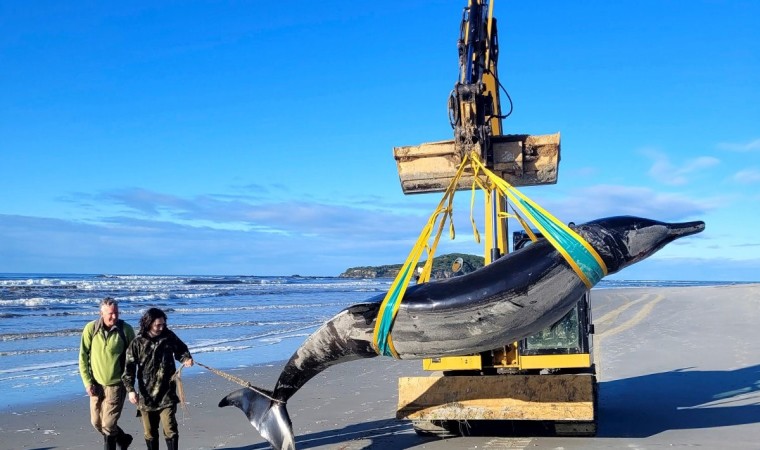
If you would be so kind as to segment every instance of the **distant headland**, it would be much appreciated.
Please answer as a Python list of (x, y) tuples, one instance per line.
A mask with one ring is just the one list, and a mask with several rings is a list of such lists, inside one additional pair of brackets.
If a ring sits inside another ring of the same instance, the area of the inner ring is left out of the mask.
[[(475, 270), (484, 266), (484, 258), (481, 256), (457, 253), (452, 253), (433, 258), (433, 266), (431, 274), (431, 278), (450, 278), (454, 273), (452, 270), (452, 265), (457, 258), (462, 258), (464, 262), (463, 265), (465, 273)], [(363, 266), (349, 268), (338, 276), (341, 278), (395, 278), (403, 264), (391, 264), (393, 265), (369, 266)], [(422, 260), (418, 266), (421, 267), (425, 264)]]

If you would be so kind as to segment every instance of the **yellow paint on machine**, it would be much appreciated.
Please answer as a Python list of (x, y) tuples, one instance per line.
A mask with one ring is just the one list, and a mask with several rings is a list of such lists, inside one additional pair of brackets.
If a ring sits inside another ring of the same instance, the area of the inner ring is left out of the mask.
[[(517, 355), (511, 354), (506, 354), (499, 358), (494, 359), (499, 362), (489, 365), (489, 367), (502, 368), (513, 368), (521, 370), (539, 370), (547, 368), (592, 368), (592, 358), (590, 353), (568, 354), (533, 355)], [(423, 369), (430, 371), (482, 370), (483, 366), (483, 359), (481, 355), (468, 355), (466, 356), (451, 356), (436, 358), (429, 358), (423, 359)]]
[(423, 359), (423, 370), (433, 371), (464, 370), (482, 370), (482, 358), (478, 355), (469, 355), (467, 356), (455, 356), (435, 358), (429, 358)]

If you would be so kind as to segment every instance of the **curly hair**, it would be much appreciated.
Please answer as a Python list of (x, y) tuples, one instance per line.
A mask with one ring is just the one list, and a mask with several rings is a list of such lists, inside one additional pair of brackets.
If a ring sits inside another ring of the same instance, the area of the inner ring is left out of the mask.
[(153, 308), (149, 308), (143, 315), (140, 320), (139, 325), (139, 330), (138, 334), (144, 337), (148, 337), (148, 333), (151, 328), (152, 323), (157, 319), (162, 318), (166, 321), (167, 317), (165, 313), (160, 309), (155, 307)]

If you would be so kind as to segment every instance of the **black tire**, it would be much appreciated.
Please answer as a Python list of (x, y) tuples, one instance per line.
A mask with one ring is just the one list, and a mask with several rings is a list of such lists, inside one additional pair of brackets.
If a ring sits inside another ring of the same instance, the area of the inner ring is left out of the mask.
[(587, 422), (556, 422), (554, 425), (555, 436), (578, 437), (592, 437), (596, 435), (597, 430), (597, 426), (596, 422), (591, 421)]
[(454, 432), (456, 423), (456, 421), (438, 420), (428, 421), (430, 420), (413, 420), (412, 425), (414, 430), (419, 436), (445, 438), (458, 436), (458, 433)]

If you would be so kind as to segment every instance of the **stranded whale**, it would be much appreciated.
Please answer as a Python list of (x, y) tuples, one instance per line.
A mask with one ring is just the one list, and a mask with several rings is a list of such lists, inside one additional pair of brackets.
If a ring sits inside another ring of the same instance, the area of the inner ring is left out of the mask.
[[(514, 252), (476, 271), (463, 276), (409, 287), (393, 323), (392, 336), (395, 349), (400, 359), (414, 359), (475, 353), (490, 350), (532, 335), (561, 319), (572, 307), (587, 288), (570, 266), (547, 240), (540, 241)], [(298, 348), (285, 366), (272, 392), (245, 388), (231, 393), (220, 402), (219, 406), (236, 406), (244, 412), (252, 424), (275, 449), (295, 449), (295, 443), (290, 420), (285, 406), (288, 399), (313, 377), (333, 365), (353, 360), (378, 356), (372, 345), (374, 327), (383, 294), (366, 302), (350, 306), (325, 323)], [(608, 274), (614, 273), (649, 256), (677, 238), (702, 232), (705, 222), (667, 223), (636, 217), (622, 216), (597, 220), (577, 226), (573, 229), (594, 248), (607, 266)]]

